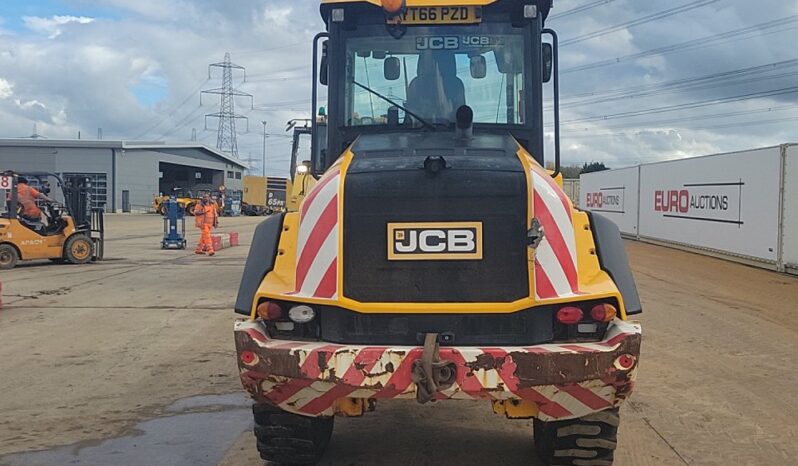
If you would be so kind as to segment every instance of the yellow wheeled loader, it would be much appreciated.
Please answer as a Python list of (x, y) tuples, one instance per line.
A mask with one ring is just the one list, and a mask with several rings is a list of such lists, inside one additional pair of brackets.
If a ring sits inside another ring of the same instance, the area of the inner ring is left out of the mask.
[[(316, 178), (311, 174), (311, 150), (314, 146), (318, 149), (321, 144), (312, 144), (311, 139), (313, 135), (310, 119), (295, 119), (288, 122), (286, 131), (292, 131), (292, 148), (290, 164), (290, 178), (287, 184), (286, 204), (288, 212), (296, 212), (305, 196), (311, 191), (316, 182)], [(326, 139), (326, 117), (323, 112), (316, 119), (315, 123), (317, 140), (322, 141)]]
[[(234, 310), (245, 317), (234, 323), (240, 381), (253, 398), (256, 444), (262, 458), (280, 464), (313, 464), (319, 460), (330, 440), (335, 416), (360, 416), (395, 398), (413, 398), (420, 403), (483, 399), (497, 413), (512, 419), (532, 419), (536, 453), (546, 465), (609, 465), (613, 461), (619, 423), (619, 406), (633, 391), (640, 353), (641, 327), (628, 319), (642, 309), (617, 225), (604, 217), (576, 209), (564, 193), (560, 174), (558, 54), (557, 33), (545, 26), (552, 0), (321, 0), (321, 14), (327, 29), (314, 38), (312, 110), (318, 109), (319, 85), (326, 86), (326, 139), (317, 138), (320, 128), (314, 120), (310, 129), (314, 146), (307, 170), (314, 181), (296, 211), (269, 217), (256, 229)], [(554, 100), (554, 171), (545, 170), (543, 89), (551, 83)]]

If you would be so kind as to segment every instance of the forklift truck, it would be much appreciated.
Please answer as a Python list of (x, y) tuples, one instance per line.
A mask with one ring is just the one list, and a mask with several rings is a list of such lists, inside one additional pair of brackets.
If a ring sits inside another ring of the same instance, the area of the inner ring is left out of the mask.
[[(77, 175), (70, 175), (63, 178), (53, 173), (41, 172), (18, 173), (7, 171), (0, 175), (0, 188), (6, 190), (6, 212), (0, 216), (0, 269), (13, 269), (19, 261), (48, 259), (54, 262), (65, 262), (75, 264), (82, 264), (102, 259), (104, 255), (104, 211), (100, 208), (91, 208), (91, 182), (89, 178)], [(22, 175), (31, 181), (36, 180), (40, 186), (54, 179), (64, 201), (63, 204), (47, 202), (42, 205), (42, 210), (47, 219), (47, 224), (22, 216), (22, 207), (18, 201), (18, 178)]]

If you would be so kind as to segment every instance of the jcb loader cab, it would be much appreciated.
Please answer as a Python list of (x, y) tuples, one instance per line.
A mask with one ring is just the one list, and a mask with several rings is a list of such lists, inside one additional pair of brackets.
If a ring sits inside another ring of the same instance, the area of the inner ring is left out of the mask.
[[(5, 212), (0, 215), (0, 269), (13, 269), (19, 260), (49, 259), (55, 262), (66, 262), (80, 264), (102, 259), (104, 248), (104, 215), (102, 209), (91, 208), (90, 191), (90, 179), (78, 176), (70, 176), (64, 179), (53, 173), (38, 172), (21, 174), (8, 171), (0, 174), (0, 189), (6, 190)], [(38, 193), (54, 183), (59, 189), (61, 202), (44, 202), (36, 200), (30, 193)], [(26, 215), (31, 202), (36, 202), (37, 217)]]
[[(310, 172), (318, 179), (296, 212), (270, 217), (256, 229), (235, 309), (249, 317), (234, 324), (241, 381), (253, 398), (257, 446), (263, 458), (282, 464), (309, 464), (318, 460), (329, 441), (335, 415), (358, 416), (393, 398), (414, 398), (419, 402), (479, 399), (490, 403), (495, 412), (513, 419), (534, 419), (534, 439), (538, 454), (546, 464), (611, 464), (617, 440), (619, 404), (632, 392), (640, 353), (641, 328), (627, 318), (642, 310), (617, 226), (603, 217), (575, 209), (562, 190), (559, 176), (557, 34), (544, 26), (552, 0), (322, 0), (321, 13), (328, 29), (314, 39), (312, 102), (317, 109), (318, 85), (327, 85), (327, 136), (323, 147), (314, 151)], [(544, 169), (543, 88), (550, 81), (555, 101), (554, 173)]]

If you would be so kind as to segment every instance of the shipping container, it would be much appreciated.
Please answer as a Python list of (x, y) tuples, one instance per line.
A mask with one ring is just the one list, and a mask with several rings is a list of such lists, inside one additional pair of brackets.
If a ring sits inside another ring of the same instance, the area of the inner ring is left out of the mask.
[(602, 214), (615, 222), (624, 235), (637, 237), (638, 233), (638, 206), (639, 166), (628, 168), (589, 173), (580, 176), (580, 190), (579, 205), (582, 209)]
[(783, 147), (784, 162), (782, 217), (782, 235), (781, 239), (783, 263), (786, 271), (798, 274), (798, 145), (789, 145)]
[(581, 175), (580, 208), (602, 214), (616, 222), (624, 235), (645, 241), (693, 250), (775, 270), (798, 273), (798, 145), (793, 144), (746, 151), (675, 160)]
[(781, 147), (708, 156), (643, 165), (640, 169), (640, 200), (639, 233), (641, 237), (686, 245), (776, 265), (778, 261), (780, 193), (779, 176), (781, 169)]

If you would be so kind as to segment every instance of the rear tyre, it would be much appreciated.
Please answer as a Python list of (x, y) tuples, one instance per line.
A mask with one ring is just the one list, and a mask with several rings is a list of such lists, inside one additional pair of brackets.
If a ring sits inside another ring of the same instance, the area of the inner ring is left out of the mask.
[(614, 458), (614, 452), (617, 446), (617, 435), (619, 423), (619, 414), (618, 407), (589, 415), (581, 418), (563, 421), (544, 422), (534, 419), (534, 438), (537, 455), (548, 465), (587, 466), (609, 466), (613, 464)]
[(73, 264), (84, 264), (90, 262), (93, 256), (93, 243), (90, 238), (82, 234), (77, 234), (69, 238), (64, 245), (64, 255), (67, 261)]
[(0, 269), (6, 270), (14, 268), (19, 258), (19, 255), (15, 247), (14, 247), (9, 244), (0, 244)]
[(257, 447), (262, 459), (281, 465), (311, 465), (317, 463), (321, 458), (330, 441), (334, 423), (334, 418), (310, 418), (289, 413), (267, 405), (253, 404), (253, 411), (255, 422), (254, 432), (257, 440)]
[(193, 203), (189, 203), (184, 205), (184, 212), (186, 216), (193, 216), (194, 214), (194, 205)]

